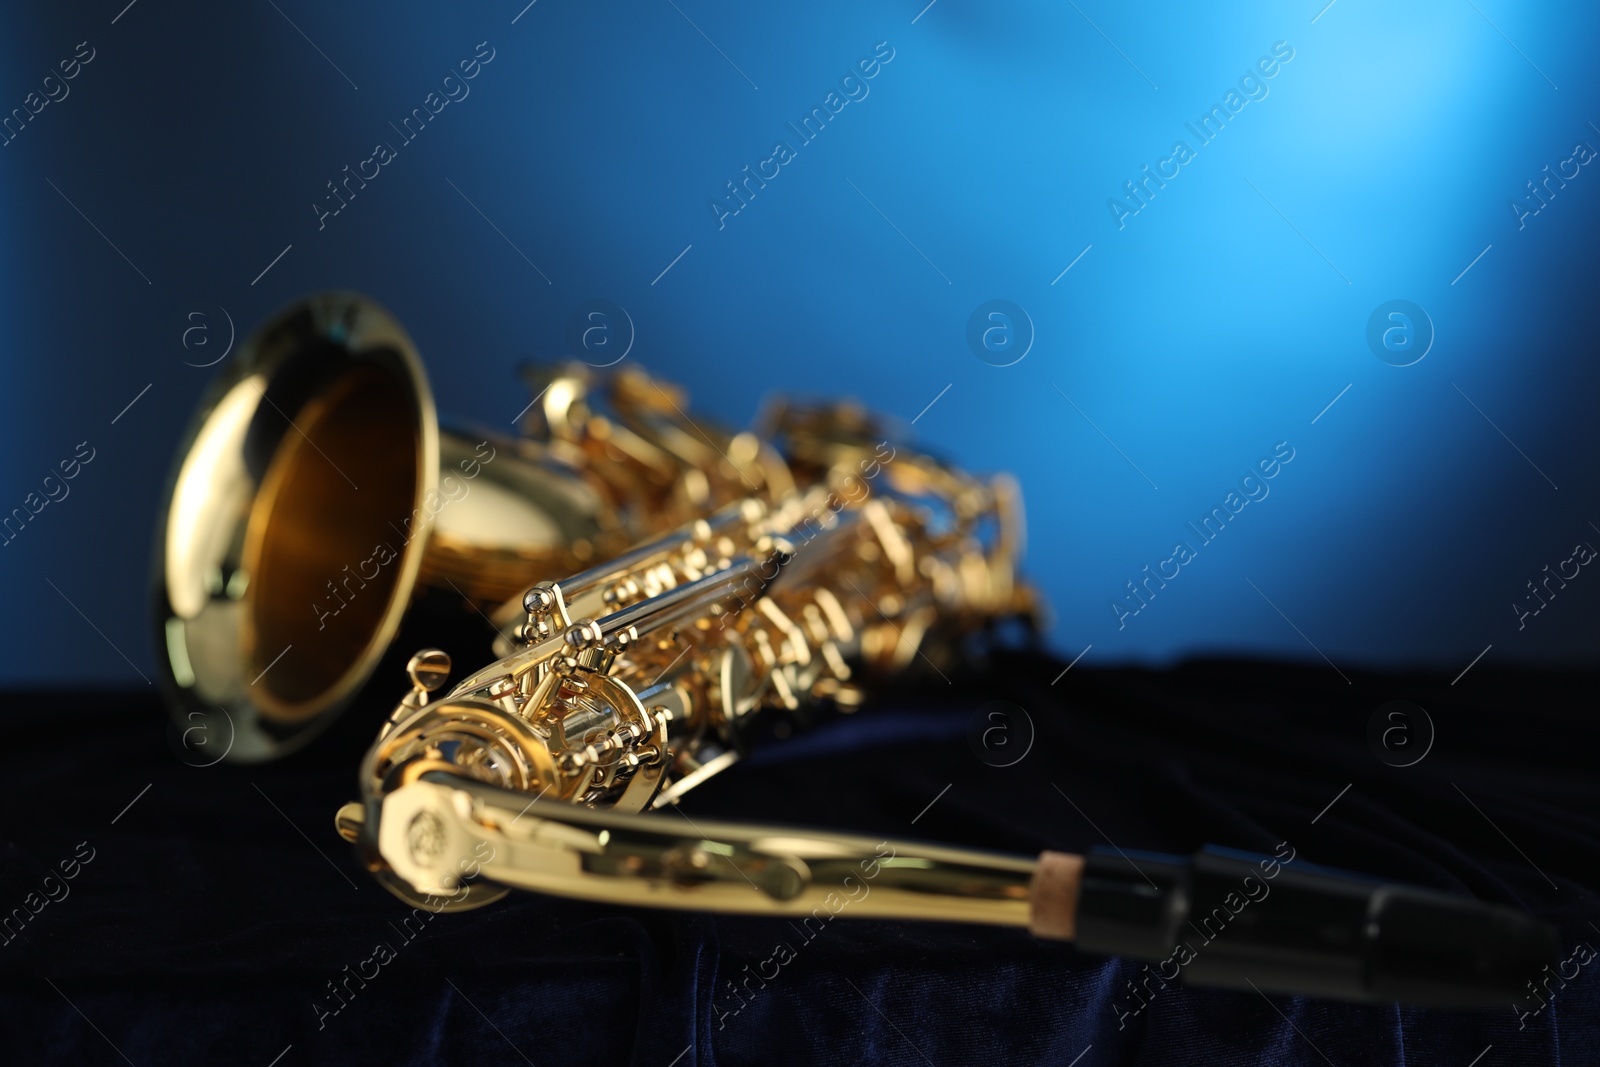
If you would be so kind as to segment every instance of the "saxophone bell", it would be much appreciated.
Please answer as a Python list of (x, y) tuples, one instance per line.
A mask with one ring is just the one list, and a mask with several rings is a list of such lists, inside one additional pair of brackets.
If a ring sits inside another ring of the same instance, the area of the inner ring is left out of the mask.
[[(636, 371), (601, 381), (580, 366), (545, 368), (529, 378), (537, 394), (519, 418), (543, 430), (537, 438), (514, 439), (472, 428), (441, 429), (427, 378), (410, 337), (384, 308), (355, 294), (327, 292), (290, 306), (251, 336), (209, 390), (187, 432), (170, 480), (155, 539), (152, 622), (160, 684), (173, 718), (187, 733), (234, 738), (227, 758), (246, 763), (276, 758), (308, 742), (356, 696), (387, 653), (409, 608), (428, 591), (443, 624), (455, 629), (463, 602), (485, 612), (527, 588), (531, 575), (569, 573), (614, 556), (633, 542), (678, 522), (690, 502), (671, 497), (683, 459), (671, 450), (688, 435), (658, 411), (637, 412), (652, 380)], [(737, 471), (699, 479), (706, 500), (726, 498)]]

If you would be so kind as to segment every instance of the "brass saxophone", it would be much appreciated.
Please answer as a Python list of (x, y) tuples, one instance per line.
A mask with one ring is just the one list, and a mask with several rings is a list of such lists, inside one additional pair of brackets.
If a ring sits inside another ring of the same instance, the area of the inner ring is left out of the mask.
[[(156, 631), (162, 682), (179, 727), (228, 731), (233, 759), (266, 760), (306, 742), (368, 683), (409, 612), (483, 615), (485, 664), (448, 686), (453, 663), (443, 650), (425, 647), (406, 662), (409, 686), (359, 767), (359, 800), (340, 809), (334, 823), (368, 869), (398, 897), (435, 912), (480, 907), (516, 888), (598, 901), (822, 920), (838, 914), (1011, 925), (1095, 951), (1179, 965), (1190, 983), (1459, 1007), (1497, 1005), (1555, 953), (1555, 931), (1514, 909), (1343, 875), (1278, 859), (1207, 849), (1189, 858), (1107, 850), (1028, 857), (750, 823), (694, 820), (677, 801), (759, 744), (786, 736), (825, 713), (854, 713), (868, 694), (911, 672), (949, 670), (972, 637), (1007, 620), (1036, 621), (1042, 606), (1017, 571), (1024, 541), (1020, 491), (1009, 477), (978, 478), (912, 449), (854, 404), (773, 404), (752, 431), (729, 433), (690, 417), (682, 391), (632, 368), (600, 376), (578, 364), (533, 371), (519, 438), (438, 426), (426, 377), (408, 337), (380, 307), (352, 294), (324, 294), (291, 308), (252, 338), (200, 411), (176, 470), (157, 542)], [(1190, 916), (1226, 923), (1239, 886), (1272, 878), (1274, 900), (1192, 958), (1175, 959)]]

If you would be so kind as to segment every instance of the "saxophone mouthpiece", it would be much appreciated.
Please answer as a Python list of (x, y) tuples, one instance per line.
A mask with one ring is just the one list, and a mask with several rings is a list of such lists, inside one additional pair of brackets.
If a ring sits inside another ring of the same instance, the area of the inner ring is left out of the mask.
[(1499, 1007), (1521, 995), (1528, 980), (1559, 957), (1555, 928), (1516, 909), (1292, 861), (1223, 849), (1208, 847), (1192, 857), (1093, 850), (1084, 859), (1076, 919), (1076, 940), (1080, 949), (1156, 962), (1155, 975), (1167, 982), (1181, 974), (1185, 983), (1367, 1002), (1393, 1002), (1452, 1009)]

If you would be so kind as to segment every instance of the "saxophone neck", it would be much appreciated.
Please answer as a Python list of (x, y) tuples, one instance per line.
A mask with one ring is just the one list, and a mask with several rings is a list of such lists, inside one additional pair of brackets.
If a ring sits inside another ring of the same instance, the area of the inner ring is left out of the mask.
[(685, 814), (635, 814), (595, 810), (543, 799), (534, 800), (450, 773), (432, 771), (383, 799), (378, 845), (400, 879), (420, 893), (446, 899), (461, 896), (477, 880), (555, 895), (622, 904), (773, 916), (817, 924), (838, 916), (959, 921), (1026, 927), (1031, 920), (1030, 887), (1038, 864), (1032, 858), (767, 825), (692, 820)]

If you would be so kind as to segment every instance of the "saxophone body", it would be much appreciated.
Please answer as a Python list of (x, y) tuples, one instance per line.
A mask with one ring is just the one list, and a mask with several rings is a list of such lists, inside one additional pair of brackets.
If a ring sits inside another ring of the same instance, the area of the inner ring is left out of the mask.
[(853, 713), (874, 687), (899, 674), (947, 670), (967, 637), (1006, 617), (1031, 617), (1035, 600), (1015, 574), (1021, 539), (1020, 497), (1009, 478), (977, 479), (893, 442), (855, 405), (774, 408), (745, 454), (781, 456), (783, 475), (747, 480), (745, 495), (567, 579), (532, 581), (523, 596), (497, 613), (496, 660), (447, 688), (448, 656), (424, 649), (408, 665), (412, 684), (367, 755), (360, 774), (364, 801), (341, 812), (340, 829), (360, 846), (368, 866), (403, 897), (448, 898), (457, 906), (474, 906), (498, 891), (425, 861), (445, 830), (441, 819), (416, 814), (402, 836), (384, 819), (385, 800), (430, 775), (483, 784), (549, 811), (553, 802), (617, 815), (665, 809), (703, 781), (735, 764), (759, 740), (785, 737), (830, 711)]

